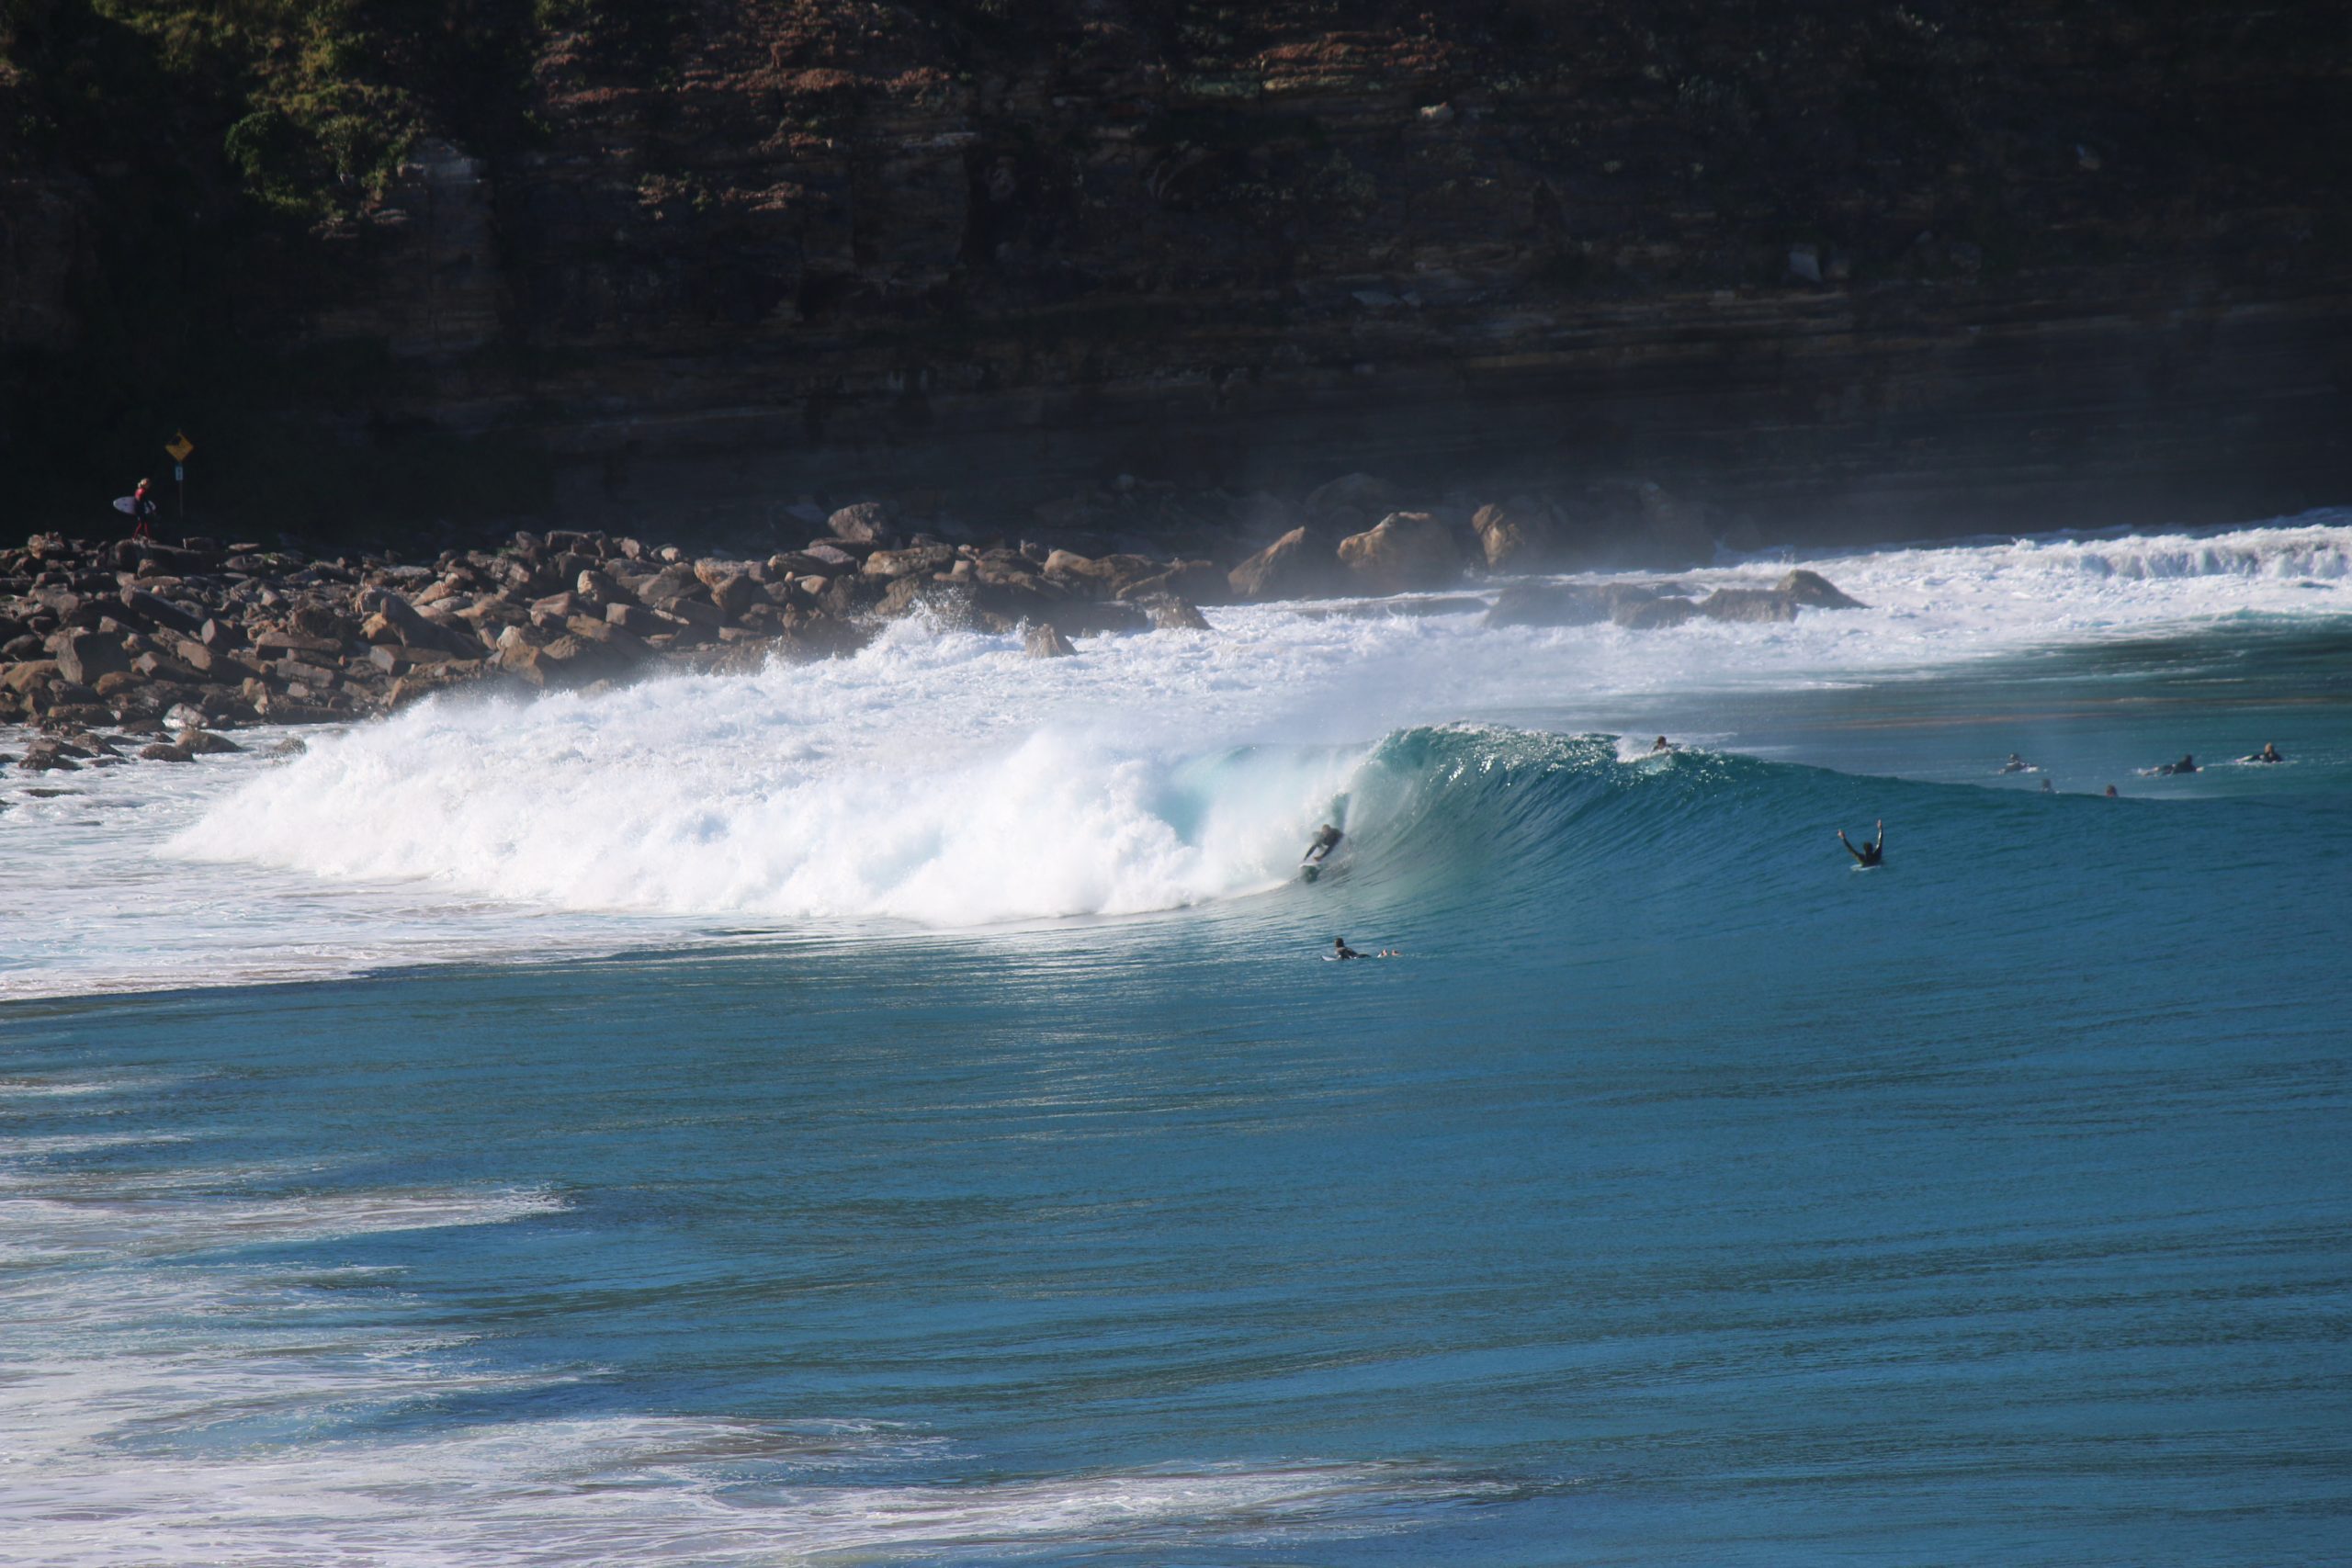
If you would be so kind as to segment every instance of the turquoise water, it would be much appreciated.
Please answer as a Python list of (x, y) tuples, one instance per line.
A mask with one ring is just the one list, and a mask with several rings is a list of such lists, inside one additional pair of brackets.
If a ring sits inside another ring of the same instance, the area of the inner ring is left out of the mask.
[[(2352, 630), (2267, 621), (1799, 690), (1645, 700), (1621, 728), (1707, 732), (1671, 761), (1624, 763), (1611, 737), (1507, 722), (1396, 730), (1349, 778), (1350, 841), (1336, 875), (1173, 913), (971, 931), (679, 942), (616, 956), (402, 969), (318, 983), (25, 1000), (0, 1010), (6, 1335), (0, 1555), (22, 1562), (1566, 1563), (2270, 1563), (2340, 1562), (2352, 1537)], [(2218, 762), (2269, 739), (2292, 761), (2163, 780), (2132, 771), (2189, 750)], [(1254, 768), (1263, 747), (1206, 756), (1164, 785), (1170, 820), (1221, 771)], [(1887, 821), (1887, 865), (1858, 874), (1831, 834)], [(1993, 772), (2018, 749), (2065, 793)], [(1394, 962), (1319, 963), (1333, 934)]]

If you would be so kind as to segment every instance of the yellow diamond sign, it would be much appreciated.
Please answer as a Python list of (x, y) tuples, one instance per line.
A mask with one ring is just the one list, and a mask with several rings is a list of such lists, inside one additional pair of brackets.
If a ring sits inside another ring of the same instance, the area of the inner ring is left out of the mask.
[(188, 455), (194, 450), (194, 446), (182, 432), (176, 434), (173, 442), (166, 444), (164, 450), (177, 462), (184, 462)]

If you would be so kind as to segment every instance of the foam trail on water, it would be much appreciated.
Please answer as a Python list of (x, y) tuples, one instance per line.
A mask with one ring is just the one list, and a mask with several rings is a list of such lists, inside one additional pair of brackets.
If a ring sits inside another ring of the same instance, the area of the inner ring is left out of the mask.
[(848, 1551), (986, 1552), (1071, 1542), (1329, 1537), (1396, 1526), (1399, 1513), (1481, 1495), (1483, 1485), (1390, 1465), (1173, 1468), (960, 1485), (914, 1484), (910, 1476), (956, 1455), (936, 1438), (887, 1424), (845, 1420), (785, 1424), (645, 1414), (421, 1422), (385, 1416), (456, 1403), (479, 1410), (583, 1373), (491, 1369), (446, 1330), (423, 1326), (387, 1273), (243, 1260), (240, 1247), (312, 1244), (380, 1231), (525, 1223), (563, 1207), (549, 1193), (360, 1190), (291, 1197), (240, 1188), (234, 1172), (183, 1169), (122, 1174), (59, 1163), (106, 1145), (46, 1135), (33, 1159), (0, 1151), (0, 1232), (11, 1239), (0, 1267), (0, 1449), (8, 1461), (0, 1488), (0, 1556), (75, 1568), (200, 1563), (362, 1562), (424, 1568), (653, 1561), (766, 1565)]

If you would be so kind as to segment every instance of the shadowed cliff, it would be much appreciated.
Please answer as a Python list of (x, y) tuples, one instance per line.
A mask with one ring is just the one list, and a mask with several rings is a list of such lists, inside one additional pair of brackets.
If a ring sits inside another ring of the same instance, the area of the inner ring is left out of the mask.
[(1423, 485), (1551, 493), (1566, 514), (1610, 488), (1654, 481), (1770, 538), (2253, 515), (2352, 493), (2352, 237), (2338, 164), (2352, 137), (2352, 28), (2342, 7), (2077, 4), (1717, 6), (1281, 0), (1246, 6), (1114, 0), (323, 3), (220, 6), (9, 0), (0, 46), (1, 479), (27, 527), (108, 495), (177, 428), (197, 437), (205, 502), (328, 534), (397, 519), (559, 513), (577, 525), (785, 530), (785, 506), (881, 492), (972, 522), (1133, 523), (1136, 487), (1294, 492), (1355, 468)]

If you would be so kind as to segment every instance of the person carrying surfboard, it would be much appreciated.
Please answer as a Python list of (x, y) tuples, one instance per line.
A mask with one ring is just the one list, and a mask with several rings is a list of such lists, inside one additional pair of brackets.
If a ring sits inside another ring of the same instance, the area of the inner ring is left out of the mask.
[(152, 481), (143, 478), (138, 484), (130, 498), (130, 514), (132, 520), (131, 539), (153, 538), (151, 524), (158, 510), (158, 504), (150, 495)]
[(1858, 847), (1848, 840), (1841, 828), (1836, 834), (1861, 867), (1873, 867), (1882, 864), (1884, 832), (1883, 818), (1877, 821), (1877, 837), (1875, 841)]

